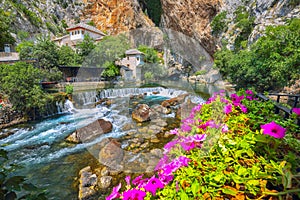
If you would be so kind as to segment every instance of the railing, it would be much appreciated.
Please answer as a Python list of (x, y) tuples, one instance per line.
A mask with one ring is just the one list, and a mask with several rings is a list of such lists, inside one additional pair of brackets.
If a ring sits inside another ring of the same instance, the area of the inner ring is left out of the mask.
[[(270, 93), (269, 96), (277, 96), (276, 101), (272, 100), (264, 95), (258, 92), (257, 97), (265, 101), (269, 101), (270, 100), (274, 102), (275, 108), (275, 114), (279, 114), (280, 111), (283, 111), (284, 113), (284, 118), (288, 118), (291, 113), (292, 113), (292, 109), (297, 107), (297, 105), (299, 102), (300, 98), (300, 94), (293, 95), (291, 94), (286, 94)], [(291, 109), (285, 106), (283, 106), (280, 102), (280, 98), (282, 97), (288, 97), (289, 100), (292, 101), (292, 107)], [(298, 121), (297, 123), (300, 127), (300, 117), (298, 117)]]

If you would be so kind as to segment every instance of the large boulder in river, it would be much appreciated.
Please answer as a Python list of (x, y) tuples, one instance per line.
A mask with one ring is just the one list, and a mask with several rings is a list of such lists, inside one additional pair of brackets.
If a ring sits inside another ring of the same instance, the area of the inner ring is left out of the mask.
[(136, 121), (140, 123), (141, 122), (149, 121), (150, 119), (150, 112), (151, 110), (149, 106), (145, 104), (139, 104), (136, 109), (132, 112), (132, 118)]
[(99, 162), (112, 169), (117, 170), (122, 170), (122, 167), (120, 163), (123, 161), (124, 153), (123, 149), (121, 148), (121, 144), (117, 141), (114, 139), (113, 139), (101, 149), (99, 153)]
[(68, 141), (74, 143), (78, 143), (87, 142), (91, 141), (96, 138), (103, 134), (111, 132), (113, 127), (111, 122), (107, 121), (103, 119), (99, 119), (84, 127), (78, 129), (65, 139)]

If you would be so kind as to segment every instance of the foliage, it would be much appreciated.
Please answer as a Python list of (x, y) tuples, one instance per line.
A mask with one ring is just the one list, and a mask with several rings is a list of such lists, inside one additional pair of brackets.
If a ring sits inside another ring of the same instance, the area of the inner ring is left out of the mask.
[(211, 23), (212, 33), (213, 35), (217, 36), (223, 32), (225, 32), (228, 25), (228, 21), (227, 23), (226, 18), (227, 13), (228, 12), (224, 11), (222, 12), (221, 12), (214, 17)]
[(20, 42), (16, 48), (16, 50), (19, 54), (20, 60), (28, 60), (33, 58), (34, 44), (32, 41), (22, 41), (21, 44)]
[(152, 72), (146, 72), (144, 75), (144, 77), (146, 80), (150, 80), (154, 78), (154, 74), (153, 76)]
[(12, 44), (16, 41), (15, 40), (12, 36), (11, 37), (10, 30), (11, 32), (9, 24), (11, 24), (11, 17), (9, 12), (5, 12), (1, 7), (0, 9), (0, 31), (1, 35), (0, 40), (0, 51), (3, 51), (4, 44)]
[(115, 36), (105, 36), (102, 40), (102, 41), (98, 43), (91, 53), (86, 57), (84, 65), (97, 66), (101, 67), (104, 66), (105, 62), (113, 62), (120, 59), (125, 56), (124, 55), (126, 50), (130, 47), (128, 38), (125, 35), (122, 34)]
[(76, 45), (76, 47), (79, 53), (80, 59), (81, 57), (80, 63), (82, 63), (92, 51), (95, 47), (94, 41), (93, 38), (92, 38), (87, 34), (85, 35), (84, 36), (84, 40)]
[[(0, 149), (0, 199), (12, 199), (10, 200), (18, 199), (43, 200), (47, 199), (45, 195), (45, 192), (35, 186), (27, 181), (25, 177), (21, 176), (11, 176), (10, 173), (12, 173), (18, 166), (12, 164), (8, 164), (8, 156), (6, 151), (2, 149)], [(18, 198), (17, 193), (19, 193), (21, 190), (24, 194)]]
[(80, 59), (80, 57), (71, 47), (67, 46), (62, 46), (58, 51), (58, 63), (59, 65), (68, 66), (80, 66), (81, 57)]
[[(296, 174), (300, 163), (299, 152), (299, 140), (292, 140), (299, 132), (299, 127), (295, 123), (297, 115), (293, 114), (289, 120), (284, 120), (274, 113), (274, 105), (269, 102), (258, 102), (255, 98), (255, 94), (252, 90), (241, 91), (226, 98), (223, 91), (211, 97), (206, 103), (193, 108), (189, 117), (183, 120), (180, 129), (171, 130), (170, 134), (175, 135), (174, 139), (164, 146), (164, 155), (155, 168), (155, 175), (150, 178), (143, 178), (143, 174), (131, 181), (130, 176), (125, 178), (127, 185), (124, 192), (120, 192), (121, 184), (114, 188), (111, 194), (107, 199), (113, 199), (117, 198), (128, 199), (127, 196), (134, 196), (138, 199), (271, 199), (278, 197), (283, 200), (288, 197), (300, 195), (299, 178)], [(276, 137), (277, 133), (282, 136)]]
[(107, 61), (104, 64), (105, 69), (102, 73), (102, 76), (109, 78), (115, 77), (116, 76), (120, 74), (120, 70), (119, 69), (114, 63), (115, 62), (111, 62)]
[(241, 45), (245, 43), (244, 41), (247, 41), (249, 36), (250, 35), (252, 31), (254, 26), (254, 20), (256, 19), (249, 14), (244, 6), (241, 6), (237, 8), (238, 9), (234, 12), (235, 14), (235, 20), (236, 26), (239, 30), (240, 31), (236, 39), (235, 40), (235, 45), (234, 43), (235, 49), (236, 50), (247, 47), (245, 45)]
[(145, 54), (144, 57), (144, 61), (148, 63), (158, 63), (160, 60), (158, 56), (158, 52), (153, 48), (149, 47), (145, 45), (140, 45), (137, 49)]
[(205, 70), (200, 70), (194, 73), (195, 76), (202, 75), (206, 74), (208, 72)]
[(69, 84), (68, 84), (66, 85), (65, 86), (65, 92), (68, 94), (72, 94), (74, 90), (74, 89), (73, 85)]
[(35, 46), (34, 47), (32, 56), (35, 58), (37, 58), (40, 66), (45, 69), (50, 69), (58, 66), (58, 56), (59, 58), (58, 51), (58, 46), (52, 41), (51, 40), (49, 36), (48, 37), (40, 36), (41, 37), (37, 37), (37, 42)]
[(255, 87), (256, 91), (273, 90), (279, 89), (289, 84), (291, 80), (295, 80), (299, 79), (300, 69), (300, 53), (298, 49), (300, 48), (300, 19), (294, 19), (289, 23), (291, 24), (274, 27), (268, 27), (264, 36), (258, 39), (258, 41), (250, 46), (250, 49), (241, 50), (237, 52), (232, 52), (226, 49), (219, 51), (215, 54), (215, 67), (219, 68), (221, 73), (230, 81), (236, 84), (238, 89), (239, 88)]
[(26, 31), (20, 30), (17, 32), (17, 37), (22, 41), (27, 40), (25, 39), (29, 38), (30, 34)]
[(48, 97), (43, 91), (40, 85), (41, 77), (43, 77), (43, 73), (41, 70), (23, 62), (19, 62), (12, 65), (3, 65), (5, 64), (0, 65), (0, 87), (1, 93), (7, 94), (9, 97), (10, 102), (11, 102), (15, 109), (21, 112), (26, 115), (30, 115), (34, 108), (38, 108), (42, 110), (47, 101)]

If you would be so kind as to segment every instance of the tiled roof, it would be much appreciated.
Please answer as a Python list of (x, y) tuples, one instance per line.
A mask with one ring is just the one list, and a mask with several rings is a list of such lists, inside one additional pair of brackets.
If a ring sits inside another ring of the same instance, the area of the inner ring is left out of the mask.
[(125, 54), (128, 55), (138, 55), (143, 54), (143, 53), (136, 49), (130, 49), (126, 51)]
[(94, 27), (83, 23), (79, 23), (77, 24), (72, 26), (66, 29), (67, 31), (70, 30), (78, 28), (81, 28), (92, 31), (93, 32), (100, 34), (104, 36), (107, 34), (105, 34), (101, 31)]

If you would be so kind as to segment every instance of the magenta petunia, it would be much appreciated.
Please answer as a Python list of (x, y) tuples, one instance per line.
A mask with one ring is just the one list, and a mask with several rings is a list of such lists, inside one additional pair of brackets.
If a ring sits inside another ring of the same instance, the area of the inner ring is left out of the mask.
[(125, 179), (125, 180), (127, 184), (128, 185), (132, 185), (130, 183), (131, 177), (130, 176), (126, 176)]
[(169, 134), (176, 135), (180, 134), (178, 132), (178, 128), (174, 128), (176, 129), (170, 130)]
[(229, 104), (225, 106), (223, 110), (224, 113), (227, 114), (231, 113), (232, 111), (232, 104)]
[(283, 138), (285, 135), (286, 129), (272, 121), (273, 122), (271, 122), (267, 124), (261, 125), (261, 129), (263, 129), (263, 134), (266, 134), (271, 136), (275, 138)]
[(246, 90), (245, 93), (249, 95), (253, 95), (253, 91), (251, 90)]
[(222, 132), (224, 133), (228, 132), (229, 129), (227, 125), (225, 123), (222, 127)]
[(300, 108), (293, 108), (292, 111), (293, 112), (297, 114), (299, 117), (300, 115)]
[(146, 195), (146, 192), (141, 190), (135, 189), (136, 188), (129, 190), (128, 190), (123, 193), (123, 200), (143, 200)]
[(122, 195), (119, 194), (119, 191), (121, 187), (121, 182), (119, 185), (113, 188), (112, 192), (108, 197), (107, 195), (106, 200), (110, 200), (118, 198)]
[(137, 188), (140, 188), (146, 181), (146, 179), (143, 179), (143, 174), (139, 176), (138, 176), (134, 179), (132, 180), (132, 184), (139, 187)]
[(247, 107), (241, 104), (239, 106), (243, 113), (247, 113)]
[(152, 176), (144, 187), (145, 190), (152, 193), (153, 197), (154, 196), (156, 195), (156, 191), (158, 188), (163, 189), (164, 187), (164, 185), (162, 181), (154, 176)]

